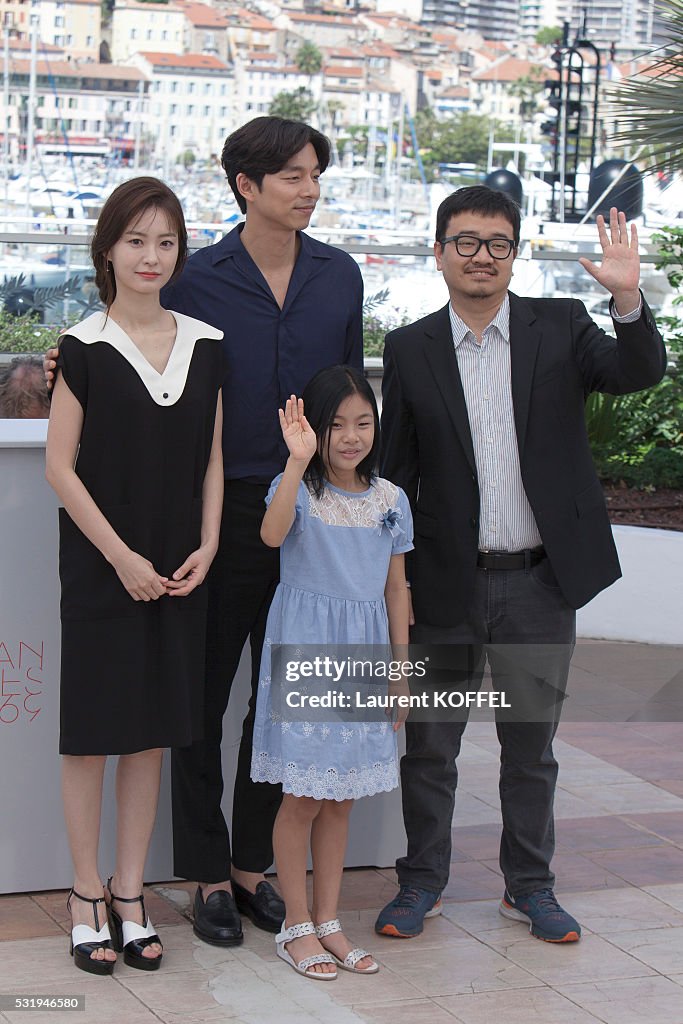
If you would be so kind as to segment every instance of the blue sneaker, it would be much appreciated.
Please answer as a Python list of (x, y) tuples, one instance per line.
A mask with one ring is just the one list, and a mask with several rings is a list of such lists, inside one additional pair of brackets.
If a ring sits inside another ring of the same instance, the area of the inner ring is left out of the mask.
[(500, 915), (510, 919), (528, 922), (531, 934), (540, 939), (550, 942), (574, 942), (580, 940), (581, 928), (577, 921), (559, 905), (551, 888), (544, 888), (522, 897), (512, 898), (506, 888), (499, 908)]
[(442, 907), (441, 898), (439, 893), (411, 886), (401, 886), (398, 894), (380, 913), (375, 924), (375, 931), (379, 934), (400, 938), (410, 938), (419, 935), (423, 930), (423, 919), (440, 915)]

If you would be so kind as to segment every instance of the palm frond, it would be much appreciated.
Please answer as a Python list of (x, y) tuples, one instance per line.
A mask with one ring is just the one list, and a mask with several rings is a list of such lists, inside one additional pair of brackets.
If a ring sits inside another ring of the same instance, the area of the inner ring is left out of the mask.
[(669, 42), (646, 56), (653, 61), (645, 73), (641, 72), (613, 87), (610, 96), (619, 124), (618, 130), (612, 137), (614, 141), (628, 143), (633, 146), (645, 146), (649, 151), (651, 169), (674, 170), (683, 168), (683, 0), (660, 0), (658, 6), (669, 27)]

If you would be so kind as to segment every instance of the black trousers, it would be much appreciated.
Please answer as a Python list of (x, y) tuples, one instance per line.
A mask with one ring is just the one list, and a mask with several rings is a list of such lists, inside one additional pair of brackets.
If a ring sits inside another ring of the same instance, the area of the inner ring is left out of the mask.
[[(281, 786), (251, 782), (250, 773), (253, 729), (261, 653), (268, 610), (279, 576), (279, 550), (266, 547), (258, 535), (265, 510), (266, 486), (226, 479), (219, 549), (208, 576), (209, 598), (207, 628), (204, 727), (204, 740), (172, 752), (172, 787), (174, 870), (178, 876), (210, 883), (230, 879), (232, 861), (239, 870), (259, 872), (266, 870), (273, 861), (272, 830), (281, 799)], [(247, 637), (251, 648), (251, 695), (241, 737), (234, 788), (231, 853), (229, 831), (221, 809), (223, 786), (221, 755), (222, 725), (233, 681)]]
[[(517, 695), (533, 690), (540, 678), (554, 691), (565, 692), (575, 637), (575, 614), (560, 592), (547, 558), (529, 570), (497, 571), (479, 570), (468, 618), (452, 629), (418, 624), (411, 635), (414, 643), (466, 645), (471, 672), (469, 689), (479, 689), (487, 660), (496, 690), (507, 691), (512, 685)], [(496, 728), (501, 750), (499, 785), (503, 826), (500, 847), (500, 865), (508, 890), (514, 898), (554, 884), (554, 875), (550, 866), (555, 847), (553, 805), (558, 769), (552, 747), (560, 715), (561, 702), (552, 708), (548, 721), (497, 721)], [(441, 893), (448, 882), (451, 852), (451, 832), (458, 775), (456, 764), (466, 721), (410, 721), (406, 722), (406, 753), (401, 762), (403, 812), (408, 841), (407, 856), (397, 859), (398, 882)]]

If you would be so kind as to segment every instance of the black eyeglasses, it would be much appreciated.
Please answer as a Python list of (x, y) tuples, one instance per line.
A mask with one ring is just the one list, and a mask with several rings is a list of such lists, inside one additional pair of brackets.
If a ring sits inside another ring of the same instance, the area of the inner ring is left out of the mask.
[(512, 240), (505, 238), (499, 238), (483, 239), (473, 235), (461, 234), (440, 239), (440, 243), (443, 247), (450, 242), (454, 242), (458, 255), (465, 257), (471, 257), (477, 254), (484, 245), (492, 259), (503, 260), (509, 257), (510, 253), (516, 248), (516, 243)]

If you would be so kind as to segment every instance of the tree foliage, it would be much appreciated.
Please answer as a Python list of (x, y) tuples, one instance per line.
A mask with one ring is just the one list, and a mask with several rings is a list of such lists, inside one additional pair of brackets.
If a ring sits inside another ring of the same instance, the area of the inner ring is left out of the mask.
[(660, 0), (661, 13), (668, 23), (670, 39), (666, 46), (656, 51), (657, 56), (647, 76), (638, 76), (616, 85), (613, 96), (618, 110), (619, 130), (613, 136), (613, 140), (626, 143), (633, 147), (645, 146), (649, 151), (651, 169), (667, 169), (674, 170), (683, 168), (683, 105), (681, 101), (681, 86), (683, 79), (683, 0)]
[(269, 106), (269, 114), (300, 121), (307, 121), (317, 105), (310, 90), (302, 86), (293, 91), (281, 91), (274, 96)]
[(535, 38), (535, 42), (539, 45), (546, 46), (551, 46), (561, 42), (563, 34), (563, 29), (559, 26), (544, 26), (537, 31)]
[[(621, 396), (593, 393), (587, 401), (587, 422), (589, 438), (599, 475), (602, 479), (647, 489), (666, 488), (683, 489), (683, 320), (675, 316), (657, 316), (657, 321), (666, 342), (669, 353), (669, 362), (664, 379), (655, 387), (644, 391)], [(683, 279), (683, 228), (665, 228), (652, 238), (659, 246), (657, 268), (666, 269), (667, 279), (675, 292), (679, 292)], [(674, 300), (675, 307), (683, 304), (683, 297), (679, 294)]]
[[(490, 118), (468, 113), (461, 113), (442, 119), (437, 118), (430, 108), (418, 112), (415, 116), (415, 129), (421, 156), (426, 169), (431, 170), (439, 163), (473, 163), (484, 170), (486, 166), (492, 122)], [(511, 129), (494, 121), (493, 125), (495, 137), (498, 141), (513, 141), (513, 133)]]
[(322, 66), (323, 60), (322, 54), (318, 47), (313, 43), (309, 41), (304, 41), (297, 51), (294, 60), (296, 67), (303, 73), (311, 77), (319, 72)]
[(519, 100), (519, 112), (522, 119), (529, 121), (533, 120), (534, 116), (541, 108), (539, 97), (544, 91), (544, 82), (540, 79), (541, 71), (539, 67), (533, 66), (529, 74), (522, 76), (510, 84), (507, 88), (508, 93)]

